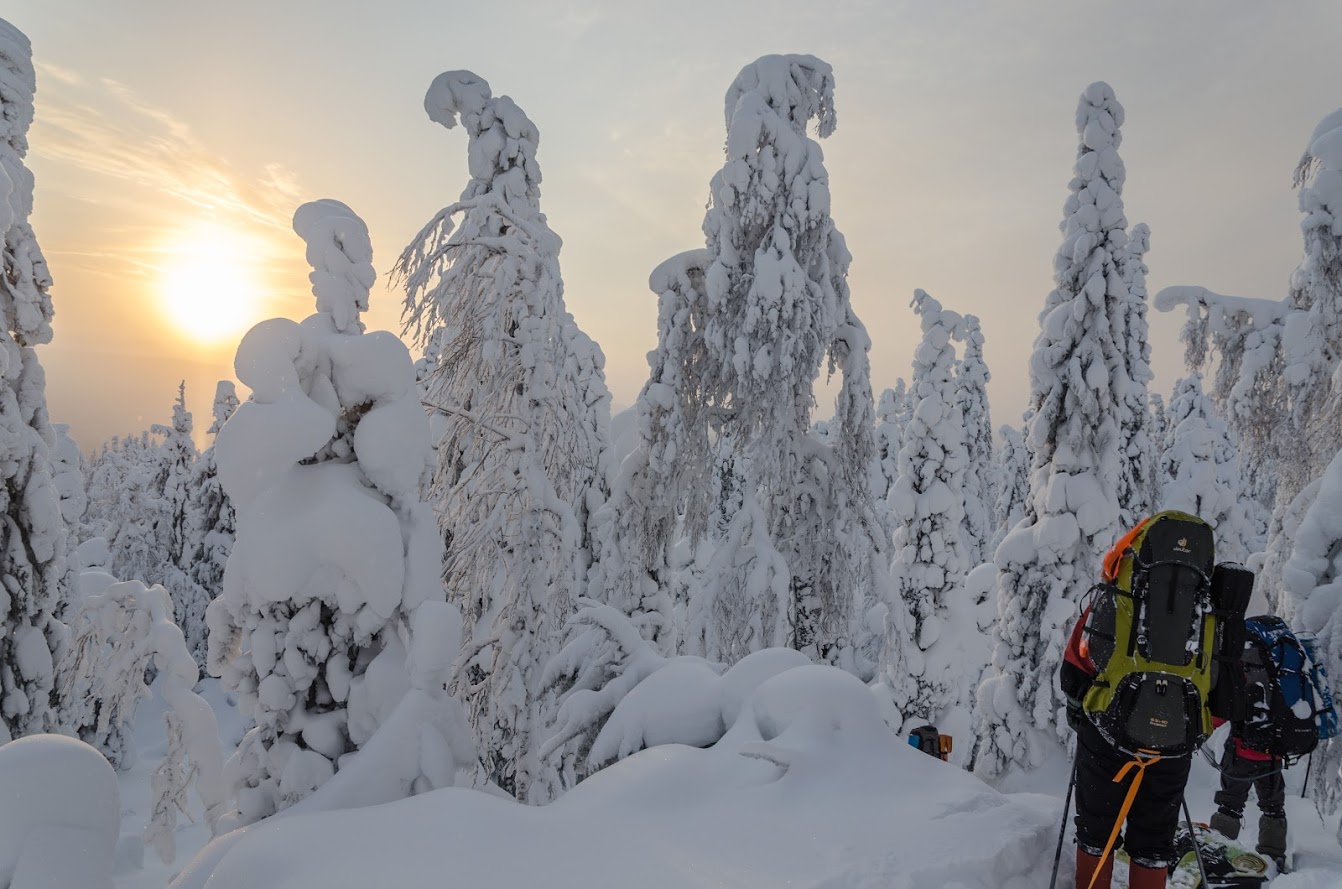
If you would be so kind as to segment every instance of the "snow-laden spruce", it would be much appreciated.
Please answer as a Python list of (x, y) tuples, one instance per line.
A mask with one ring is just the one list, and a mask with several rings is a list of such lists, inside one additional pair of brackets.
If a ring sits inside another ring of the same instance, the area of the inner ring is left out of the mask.
[[(1000, 468), (999, 485), (993, 511), (994, 531), (991, 542), (984, 552), (985, 559), (992, 560), (998, 547), (1006, 536), (1024, 517), (1025, 504), (1029, 496), (1030, 456), (1025, 444), (1025, 434), (1020, 427), (1005, 425), (999, 428), (1002, 444), (997, 459)], [(1028, 430), (1032, 412), (1027, 412), (1023, 429)]]
[(536, 756), (550, 704), (539, 688), (542, 667), (558, 649), (562, 631), (579, 595), (588, 557), (588, 508), (601, 492), (609, 407), (602, 353), (566, 312), (559, 263), (560, 240), (541, 213), (537, 127), (508, 96), (494, 96), (487, 82), (469, 71), (448, 71), (434, 79), (423, 102), (430, 118), (446, 127), (464, 126), (471, 179), (458, 202), (439, 211), (403, 252), (393, 273), (406, 287), (405, 326), (423, 348), (433, 373), (426, 386), (429, 408), (442, 414), (431, 498), (448, 545), (443, 575), (449, 598), (463, 609), (466, 640), (453, 688), (466, 704), (490, 778), (521, 799), (547, 801), (560, 791), (558, 774)]
[(1040, 765), (1048, 746), (1040, 741), (1069, 736), (1056, 679), (1068, 628), (1078, 613), (1077, 603), (1098, 575), (1100, 558), (1120, 533), (1119, 497), (1124, 445), (1120, 404), (1124, 346), (1111, 320), (1130, 293), (1120, 262), (1128, 244), (1122, 198), (1124, 167), (1118, 153), (1124, 112), (1107, 83), (1094, 83), (1082, 93), (1076, 117), (1080, 143), (1061, 228), (1064, 238), (1054, 260), (1056, 286), (1047, 299), (1030, 363), (1032, 417), (1026, 438), (1031, 457), (1030, 494), (1023, 519), (997, 549), (1000, 618), (995, 626), (993, 664), (979, 694), (978, 733), (982, 746), (976, 768), (991, 776), (1013, 762), (1029, 768)]
[(172, 423), (168, 426), (153, 425), (152, 431), (163, 436), (156, 474), (153, 484), (158, 510), (159, 541), (165, 544), (167, 549), (160, 551), (161, 567), (145, 580), (163, 585), (171, 595), (176, 623), (181, 627), (188, 647), (199, 664), (205, 664), (206, 642), (205, 610), (212, 596), (194, 579), (190, 561), (197, 548), (192, 517), (196, 465), (200, 455), (193, 441), (193, 419), (185, 404), (185, 381), (179, 385), (178, 396), (173, 406)]
[(1301, 494), (1322, 473), (1342, 445), (1342, 404), (1336, 372), (1342, 352), (1342, 111), (1328, 114), (1314, 130), (1296, 171), (1305, 255), (1292, 275), (1288, 296), (1280, 301), (1226, 296), (1198, 287), (1170, 287), (1157, 294), (1157, 306), (1165, 311), (1181, 304), (1188, 308), (1188, 322), (1184, 331), (1187, 364), (1193, 369), (1213, 369), (1211, 392), (1240, 443), (1242, 458), (1251, 471), (1253, 494), (1271, 491), (1274, 501), (1266, 555), (1259, 579), (1275, 609), (1289, 615), (1292, 603), (1278, 600), (1280, 572), (1292, 546), (1286, 518)]
[[(436, 629), (427, 641), (416, 630), (422, 614), (449, 609), (439, 583), (439, 541), (432, 513), (419, 499), (420, 478), (428, 468), (428, 425), (417, 395), (412, 361), (404, 344), (388, 331), (365, 333), (360, 316), (375, 278), (368, 230), (354, 212), (336, 200), (320, 200), (298, 207), (293, 229), (304, 239), (318, 311), (300, 323), (276, 318), (253, 327), (241, 341), (235, 363), (239, 380), (253, 392), (220, 429), (214, 446), (219, 477), (237, 513), (237, 536), (224, 575), (222, 592), (207, 608), (209, 667), (238, 698), (240, 709), (254, 724), (227, 765), (227, 779), (236, 795), (237, 814), (227, 821), (251, 822), (302, 800), (347, 764), (346, 755), (365, 748), (413, 687), (441, 697), (441, 707), (457, 706), (441, 694), (443, 677), (414, 679), (413, 652), (427, 645), (447, 659), (459, 646), (460, 624), (457, 614), (429, 622)], [(410, 771), (420, 775), (402, 786), (412, 792), (443, 784), (452, 775), (416, 766), (413, 754)], [(421, 744), (444, 747), (427, 726)]]
[(680, 522), (689, 493), (708, 489), (715, 481), (706, 406), (700, 399), (701, 375), (705, 367), (703, 276), (709, 258), (706, 250), (685, 251), (657, 266), (648, 283), (658, 298), (658, 347), (647, 354), (651, 373), (632, 409), (636, 418), (636, 444), (614, 472), (609, 497), (593, 516), (596, 558), (589, 576), (589, 595), (627, 614), (664, 655), (684, 649), (684, 621), (688, 595), (685, 559), (676, 555), (681, 536), (703, 537), (708, 517), (702, 508)]
[(901, 378), (896, 381), (895, 387), (886, 389), (881, 393), (876, 409), (877, 424), (876, 431), (877, 466), (873, 474), (873, 493), (879, 503), (885, 503), (898, 476), (898, 455), (912, 408), (906, 382)]
[(989, 546), (996, 529), (993, 517), (1002, 472), (996, 460), (989, 403), (986, 387), (991, 378), (983, 353), (984, 339), (978, 317), (972, 315), (964, 315), (959, 338), (963, 341), (963, 353), (955, 369), (957, 400), (962, 419), (966, 457), (964, 479), (965, 513), (964, 538), (968, 566), (973, 567), (991, 557)]
[[(236, 517), (232, 504), (219, 479), (213, 442), (200, 456), (193, 468), (190, 483), (191, 498), (189, 503), (188, 526), (190, 537), (179, 566), (192, 580), (203, 595), (205, 606), (221, 593), (225, 568), (236, 536)], [(234, 384), (230, 381), (218, 381), (212, 411), (213, 421), (206, 433), (214, 438), (239, 404)], [(207, 656), (204, 633), (192, 650), (198, 664), (205, 664)]]
[(956, 378), (957, 359), (954, 340), (963, 334), (963, 318), (919, 289), (911, 305), (921, 318), (922, 339), (915, 352), (909, 392), (913, 407), (898, 457), (898, 476), (889, 500), (896, 520), (892, 574), (895, 587), (912, 618), (912, 629), (892, 620), (884, 677), (891, 690), (896, 708), (908, 720), (933, 723), (948, 706), (956, 664), (943, 658), (937, 644), (969, 567), (965, 538), (965, 478), (967, 461), (963, 410)]
[[(1314, 495), (1297, 524), (1291, 521), (1294, 547), (1281, 572), (1282, 581), (1295, 605), (1294, 628), (1314, 633), (1319, 642), (1322, 666), (1331, 678), (1336, 697), (1342, 670), (1342, 452), (1338, 452), (1320, 480), (1307, 488)], [(1312, 765), (1318, 777), (1310, 783), (1309, 792), (1325, 815), (1332, 815), (1342, 802), (1342, 739), (1334, 738), (1322, 743), (1313, 755)], [(1342, 826), (1338, 839), (1342, 842)]]
[(1201, 375), (1194, 373), (1176, 382), (1167, 413), (1168, 424), (1160, 474), (1163, 481), (1160, 508), (1181, 510), (1202, 517), (1215, 528), (1216, 558), (1220, 561), (1243, 562), (1261, 547), (1251, 520), (1238, 452), (1227, 426), (1203, 391)]
[[(711, 487), (689, 491), (686, 520), (692, 543), (699, 543), (699, 529), (721, 524), (732, 542), (751, 541), (730, 560), (736, 570), (707, 576), (710, 586), (701, 593), (705, 603), (756, 602), (762, 569), (782, 555), (790, 572), (787, 639), (756, 638), (755, 649), (784, 642), (820, 661), (844, 662), (863, 597), (883, 594), (884, 542), (868, 479), (875, 448), (872, 419), (859, 421), (853, 411), (873, 415), (867, 370), (868, 339), (849, 302), (846, 275), (851, 257), (831, 218), (828, 179), (819, 145), (806, 134), (812, 119), (822, 139), (836, 128), (831, 66), (811, 56), (765, 56), (742, 69), (726, 94), (726, 162), (710, 183), (710, 203), (703, 225), (708, 245), (702, 295), (704, 310), (701, 398), (714, 440), (732, 443), (733, 453), (718, 458), (741, 477), (739, 507), (713, 498)], [(835, 415), (843, 430), (834, 446), (810, 440), (815, 380), (826, 357), (845, 377)], [(831, 541), (819, 547), (812, 528), (798, 519), (816, 509), (829, 512)], [(819, 470), (830, 477), (822, 491), (809, 484)], [(762, 516), (762, 536), (753, 530)]]
[(64, 630), (53, 614), (60, 608), (67, 533), (53, 476), (51, 452), (57, 442), (47, 414), (44, 373), (33, 348), (52, 340), (51, 277), (29, 221), (33, 206), (34, 177), (24, 164), (36, 83), (29, 41), (23, 33), (0, 18), (0, 265), (0, 315), (5, 320), (0, 326), (0, 511), (6, 516), (0, 539), (0, 744), (17, 737), (54, 728), (58, 721), (53, 710), (54, 665), (63, 645)]
[(1150, 248), (1150, 230), (1145, 223), (1132, 226), (1125, 249), (1115, 255), (1119, 273), (1126, 284), (1126, 293), (1110, 302), (1110, 325), (1120, 353), (1120, 361), (1113, 374), (1112, 386), (1117, 400), (1120, 435), (1120, 476), (1118, 496), (1121, 527), (1130, 527), (1152, 512), (1156, 470), (1156, 446), (1152, 439), (1148, 387), (1151, 380), (1149, 329), (1147, 318), (1146, 264), (1143, 259)]

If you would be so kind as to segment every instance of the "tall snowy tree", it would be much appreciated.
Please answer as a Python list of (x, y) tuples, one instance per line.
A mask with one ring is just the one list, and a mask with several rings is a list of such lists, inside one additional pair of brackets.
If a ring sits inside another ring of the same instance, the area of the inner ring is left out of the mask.
[[(1024, 516), (1025, 504), (1029, 498), (1030, 455), (1026, 446), (1022, 429), (1003, 425), (999, 431), (1002, 441), (1002, 446), (997, 459), (1000, 467), (1000, 484), (994, 506), (994, 533), (990, 545), (984, 554), (985, 558), (993, 558), (999, 545), (1009, 532)], [(1027, 412), (1024, 420), (1027, 431), (1032, 414)]]
[(1238, 453), (1225, 422), (1218, 416), (1210, 400), (1203, 392), (1201, 374), (1192, 374), (1176, 383), (1168, 414), (1169, 425), (1163, 450), (1161, 508), (1182, 510), (1202, 517), (1216, 528), (1216, 555), (1218, 560), (1244, 562), (1258, 544), (1250, 517)]
[(36, 85), (29, 41), (23, 33), (0, 18), (0, 260), (4, 268), (0, 280), (0, 496), (0, 720), (0, 742), (52, 729), (58, 722), (54, 709), (54, 664), (64, 644), (65, 631), (54, 615), (60, 606), (67, 534), (53, 477), (51, 452), (57, 441), (47, 415), (44, 372), (33, 349), (52, 340), (51, 281), (44, 258), (28, 220), (33, 208), (34, 177), (24, 164)]
[(1055, 258), (1055, 288), (1047, 298), (1031, 360), (1031, 407), (1035, 412), (1027, 433), (1031, 459), (1030, 493), (1023, 520), (1007, 536), (997, 551), (1000, 621), (994, 626), (994, 659), (979, 693), (978, 730), (981, 746), (976, 768), (987, 776), (999, 773), (1011, 762), (1027, 768), (1039, 766), (1054, 740), (1068, 736), (1056, 676), (1070, 624), (1078, 614), (1078, 602), (1098, 575), (1100, 558), (1120, 533), (1119, 490), (1124, 441), (1119, 423), (1123, 356), (1112, 322), (1116, 304), (1128, 300), (1128, 285), (1118, 261), (1127, 248), (1122, 198), (1124, 167), (1118, 154), (1124, 113), (1108, 84), (1094, 83), (1082, 94), (1076, 117), (1080, 145), (1061, 226), (1064, 238)]
[(996, 529), (993, 520), (997, 491), (1000, 484), (1001, 472), (995, 458), (990, 411), (986, 387), (991, 378), (983, 353), (984, 339), (978, 318), (973, 315), (965, 315), (960, 335), (964, 343), (963, 355), (955, 370), (957, 401), (962, 418), (967, 462), (964, 475), (965, 549), (969, 567), (976, 566), (991, 557), (990, 545)]
[(192, 437), (194, 420), (186, 407), (184, 380), (174, 404), (171, 425), (153, 427), (154, 432), (164, 437), (157, 453), (157, 465), (153, 488), (159, 526), (157, 538), (167, 547), (159, 553), (161, 561), (145, 582), (162, 584), (169, 591), (177, 624), (181, 627), (189, 650), (203, 664), (206, 646), (205, 610), (210, 600), (209, 593), (195, 581), (187, 563), (195, 548), (192, 516), (193, 478), (199, 454)]
[(1149, 329), (1147, 318), (1146, 266), (1144, 258), (1150, 247), (1150, 228), (1143, 223), (1132, 226), (1125, 249), (1115, 255), (1119, 273), (1126, 285), (1126, 293), (1110, 301), (1110, 326), (1121, 357), (1112, 375), (1112, 388), (1118, 401), (1120, 437), (1120, 475), (1118, 497), (1121, 527), (1131, 527), (1151, 512), (1152, 479), (1156, 472), (1156, 445), (1152, 438), (1148, 387), (1151, 380)]
[[(194, 464), (190, 481), (190, 497), (188, 517), (189, 540), (178, 566), (203, 594), (205, 606), (220, 594), (227, 561), (236, 537), (236, 514), (219, 478), (213, 442)], [(218, 381), (212, 410), (213, 422), (206, 432), (214, 438), (239, 405), (234, 384), (230, 381)], [(205, 635), (201, 635), (190, 648), (199, 665), (206, 662), (207, 650)]]
[[(1312, 493), (1309, 507), (1295, 520), (1288, 516), (1286, 523), (1292, 526), (1293, 550), (1280, 572), (1290, 602), (1296, 603), (1295, 629), (1314, 633), (1320, 646), (1321, 665), (1333, 679), (1335, 690), (1338, 676), (1342, 676), (1342, 452), (1338, 453), (1320, 479), (1306, 488)], [(1334, 738), (1323, 742), (1313, 755), (1312, 765), (1315, 776), (1306, 789), (1326, 816), (1335, 813), (1342, 802), (1342, 739)], [(1342, 827), (1338, 827), (1339, 841), (1342, 841)]]
[(597, 557), (589, 577), (589, 595), (631, 617), (645, 637), (655, 642), (662, 654), (676, 654), (682, 649), (686, 586), (675, 548), (683, 532), (699, 537), (705, 533), (706, 511), (697, 512), (699, 526), (687, 528), (680, 522), (688, 492), (708, 488), (712, 466), (706, 411), (699, 400), (704, 359), (703, 325), (704, 319), (703, 274), (707, 264), (707, 251), (695, 249), (671, 258), (654, 269), (648, 284), (658, 298), (658, 348), (648, 354), (650, 374), (635, 404), (638, 443), (615, 473), (609, 498), (595, 514)]
[[(835, 130), (831, 66), (810, 56), (766, 56), (742, 69), (726, 95), (727, 160), (710, 184), (710, 203), (704, 222), (708, 253), (704, 281), (705, 320), (702, 395), (713, 437), (735, 443), (733, 463), (744, 479), (744, 503), (757, 502), (773, 549), (790, 561), (789, 644), (821, 661), (840, 661), (864, 590), (878, 589), (874, 553), (884, 550), (867, 477), (875, 450), (871, 422), (853, 430), (857, 440), (841, 444), (835, 456), (842, 486), (828, 495), (857, 523), (838, 557), (817, 563), (798, 524), (795, 486), (804, 475), (803, 443), (812, 429), (813, 385), (826, 354), (845, 377), (841, 405), (862, 409), (853, 390), (868, 386), (866, 415), (872, 415), (866, 369), (866, 336), (849, 305), (846, 277), (850, 256), (829, 214), (828, 179), (819, 145), (806, 134), (813, 118), (820, 138)], [(716, 598), (748, 602), (746, 587), (754, 573), (743, 568), (714, 579)], [(686, 520), (693, 536), (702, 515), (723, 507), (701, 489), (690, 493)], [(857, 451), (872, 455), (860, 466), (852, 466)]]
[(896, 524), (892, 573), (897, 589), (913, 619), (913, 639), (893, 638), (886, 643), (892, 649), (906, 648), (896, 668), (915, 677), (912, 685), (887, 669), (886, 681), (899, 697), (902, 688), (912, 693), (912, 699), (893, 702), (907, 719), (934, 720), (947, 708), (955, 665), (933, 652), (957, 593), (963, 593), (963, 580), (970, 566), (965, 538), (965, 480), (968, 461), (963, 421), (965, 416), (956, 374), (957, 360), (953, 340), (962, 333), (963, 320), (959, 314), (943, 309), (937, 301), (919, 289), (911, 303), (922, 320), (922, 340), (915, 353), (910, 388), (914, 406), (898, 458), (899, 474), (890, 498)]
[[(1162, 395), (1151, 391), (1149, 403), (1150, 408), (1149, 427), (1152, 446), (1152, 466), (1159, 468), (1163, 465), (1165, 441), (1168, 433), (1168, 422), (1166, 406)], [(1160, 471), (1152, 473), (1149, 496), (1150, 512), (1164, 510), (1161, 499), (1163, 483)]]
[(1292, 529), (1308, 505), (1307, 488), (1320, 477), (1342, 445), (1342, 382), (1336, 375), (1342, 353), (1342, 183), (1342, 112), (1341, 108), (1325, 117), (1316, 127), (1296, 171), (1305, 255), (1291, 277), (1289, 295), (1281, 301), (1224, 296), (1199, 287), (1169, 287), (1157, 295), (1157, 306), (1165, 311), (1181, 304), (1188, 307), (1189, 320), (1184, 331), (1188, 367), (1213, 370), (1211, 394), (1230, 423), (1251, 476), (1255, 495), (1271, 491), (1274, 503), (1266, 554), (1258, 581), (1276, 610), (1289, 615), (1292, 603), (1277, 600), (1282, 566), (1292, 550)]
[(906, 383), (902, 378), (896, 381), (895, 387), (886, 389), (882, 392), (876, 409), (877, 423), (876, 442), (878, 463), (873, 475), (874, 496), (882, 503), (886, 500), (898, 476), (898, 455), (911, 411), (910, 399)]
[(541, 670), (560, 645), (563, 627), (573, 611), (589, 557), (588, 508), (601, 494), (609, 405), (601, 351), (577, 326), (565, 308), (559, 262), (560, 241), (541, 211), (537, 128), (508, 96), (495, 97), (485, 81), (469, 71), (449, 71), (435, 78), (423, 102), (431, 119), (451, 129), (459, 122), (467, 131), (470, 181), (458, 202), (438, 212), (401, 255), (394, 273), (406, 286), (405, 323), (436, 367), (426, 399), (443, 416), (431, 496), (448, 544), (443, 578), (450, 598), (464, 613), (466, 644), (454, 684), (466, 704), (490, 777), (520, 799), (544, 801), (559, 793), (558, 774), (537, 756), (552, 700), (540, 691)]
[[(301, 323), (275, 318), (257, 325), (242, 339), (235, 366), (252, 395), (219, 431), (215, 448), (220, 480), (237, 511), (237, 538), (227, 564), (222, 592), (207, 608), (209, 668), (238, 699), (241, 711), (253, 723), (227, 767), (236, 795), (236, 822), (253, 822), (306, 797), (351, 760), (346, 755), (363, 749), (411, 691), (440, 692), (445, 675), (416, 684), (416, 663), (452, 657), (460, 641), (460, 618), (446, 604), (438, 579), (440, 544), (432, 513), (419, 499), (420, 476), (428, 469), (428, 429), (407, 347), (389, 331), (366, 333), (361, 319), (375, 275), (368, 229), (352, 210), (338, 201), (321, 200), (299, 206), (292, 224), (306, 245), (317, 312)], [(422, 767), (401, 786), (412, 791), (441, 785), (444, 776)], [(431, 639), (424, 640), (421, 618), (436, 607), (441, 616)], [(442, 739), (421, 735), (419, 762)]]

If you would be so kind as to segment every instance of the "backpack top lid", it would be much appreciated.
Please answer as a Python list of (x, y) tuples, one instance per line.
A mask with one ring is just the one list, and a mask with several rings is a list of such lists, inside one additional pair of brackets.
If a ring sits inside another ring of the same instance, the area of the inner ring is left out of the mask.
[(1103, 559), (1103, 578), (1106, 582), (1123, 584), (1121, 576), (1125, 558), (1131, 553), (1144, 565), (1168, 563), (1182, 564), (1194, 568), (1209, 578), (1214, 566), (1214, 537), (1212, 528), (1206, 521), (1195, 515), (1177, 510), (1166, 510), (1155, 514), (1141, 521), (1110, 548)]

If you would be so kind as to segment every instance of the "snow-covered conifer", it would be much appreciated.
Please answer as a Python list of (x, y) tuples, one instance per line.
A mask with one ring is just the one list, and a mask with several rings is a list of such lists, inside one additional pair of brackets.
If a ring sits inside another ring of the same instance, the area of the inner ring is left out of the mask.
[(953, 340), (960, 335), (963, 320), (959, 314), (943, 309), (937, 301), (919, 289), (911, 303), (922, 320), (922, 340), (915, 353), (910, 388), (913, 409), (898, 458), (899, 473), (890, 501), (896, 520), (892, 573), (896, 588), (912, 618), (913, 637), (888, 639), (888, 647), (905, 649), (899, 669), (915, 677), (915, 684), (901, 684), (904, 676), (886, 676), (892, 689), (910, 688), (913, 698), (893, 702), (906, 719), (935, 720), (945, 708), (954, 664), (941, 662), (932, 651), (969, 566), (965, 541), (965, 476), (967, 457), (960, 390), (955, 375), (957, 360)]
[(1163, 480), (1160, 469), (1163, 465), (1165, 441), (1168, 433), (1167, 407), (1161, 394), (1157, 392), (1149, 392), (1149, 434), (1152, 451), (1151, 465), (1158, 470), (1152, 473), (1149, 497), (1150, 508), (1152, 512), (1161, 510), (1161, 490), (1163, 486)]
[(28, 220), (33, 208), (33, 175), (22, 162), (28, 150), (27, 131), (33, 119), (36, 82), (28, 37), (0, 18), (0, 265), (0, 316), (5, 320), (0, 326), (0, 509), (6, 517), (0, 540), (0, 718), (0, 743), (28, 734), (49, 730), (57, 723), (53, 710), (54, 665), (63, 645), (64, 629), (54, 615), (60, 607), (67, 534), (53, 477), (51, 452), (57, 441), (47, 415), (44, 373), (33, 348), (51, 341), (52, 306), (47, 265)]
[(522, 799), (547, 800), (559, 792), (557, 774), (536, 756), (550, 703), (540, 693), (541, 670), (560, 645), (562, 631), (578, 597), (589, 551), (587, 511), (604, 483), (601, 462), (606, 443), (609, 405), (600, 350), (577, 326), (565, 308), (559, 264), (560, 240), (541, 213), (537, 128), (508, 96), (493, 96), (488, 84), (470, 71), (448, 71), (434, 79), (423, 102), (431, 119), (450, 128), (460, 123), (467, 132), (470, 180), (459, 201), (439, 211), (402, 253), (394, 273), (406, 284), (405, 322), (436, 367), (426, 399), (443, 416), (431, 496), (448, 544), (443, 577), (450, 599), (462, 606), (467, 641), (454, 683), (466, 704), (490, 778)]
[(993, 517), (1002, 472), (996, 461), (990, 411), (986, 387), (991, 377), (983, 356), (984, 339), (978, 318), (973, 315), (965, 315), (960, 336), (963, 341), (963, 355), (956, 367), (957, 401), (962, 418), (967, 462), (964, 475), (965, 549), (968, 565), (973, 568), (991, 556), (990, 544), (996, 530)]
[[(221, 593), (225, 568), (236, 536), (236, 518), (232, 504), (219, 479), (213, 443), (195, 461), (191, 477), (188, 523), (190, 538), (179, 565), (205, 597), (203, 608)], [(232, 381), (218, 381), (213, 408), (213, 421), (206, 433), (215, 437), (239, 404)], [(207, 648), (203, 632), (193, 645), (192, 653), (202, 665), (206, 662)]]
[(1219, 561), (1245, 562), (1254, 545), (1255, 534), (1245, 502), (1246, 498), (1238, 454), (1225, 423), (1217, 414), (1210, 400), (1203, 392), (1201, 374), (1192, 374), (1177, 382), (1168, 410), (1168, 422), (1161, 475), (1164, 480), (1160, 499), (1161, 509), (1177, 509), (1200, 516), (1216, 528), (1216, 554)]
[(1167, 310), (1183, 303), (1190, 317), (1184, 332), (1189, 368), (1214, 370), (1210, 391), (1239, 441), (1241, 457), (1250, 469), (1255, 494), (1272, 489), (1274, 501), (1266, 558), (1258, 582), (1270, 594), (1279, 588), (1280, 568), (1292, 549), (1287, 513), (1300, 508), (1299, 495), (1321, 474), (1342, 445), (1342, 382), (1336, 374), (1342, 354), (1342, 226), (1336, 221), (1342, 218), (1342, 108), (1320, 121), (1296, 170), (1305, 255), (1291, 277), (1289, 295), (1281, 301), (1226, 296), (1198, 287), (1169, 287), (1157, 295), (1157, 307)]
[(1115, 303), (1127, 300), (1128, 287), (1118, 263), (1127, 243), (1122, 198), (1124, 167), (1118, 153), (1124, 112), (1107, 83), (1094, 83), (1082, 94), (1076, 117), (1080, 143), (1061, 228), (1064, 238), (1055, 258), (1055, 288), (1047, 298), (1031, 361), (1031, 419), (1027, 441), (1031, 457), (1030, 494), (1023, 519), (997, 549), (1000, 621), (994, 627), (994, 660), (980, 689), (977, 731), (981, 745), (976, 768), (985, 775), (997, 774), (1011, 762), (1029, 768), (1039, 765), (1049, 746), (1038, 742), (1071, 734), (1062, 719), (1063, 702), (1055, 680), (1067, 632), (1078, 611), (1077, 603), (1098, 575), (1100, 557), (1120, 534), (1118, 493), (1122, 468), (1122, 431), (1118, 426), (1122, 353), (1111, 322)]
[[(1022, 428), (1004, 425), (999, 429), (1002, 445), (997, 458), (1000, 467), (999, 486), (994, 507), (994, 535), (984, 554), (985, 558), (991, 559), (1004, 538), (1024, 516), (1025, 504), (1029, 497), (1030, 456), (1026, 446)], [(1024, 429), (1028, 430), (1032, 412), (1026, 412)]]
[(1110, 325), (1122, 359), (1115, 368), (1112, 386), (1118, 404), (1120, 436), (1120, 473), (1118, 497), (1121, 527), (1131, 527), (1151, 512), (1152, 479), (1156, 472), (1155, 454), (1156, 446), (1151, 437), (1148, 387), (1151, 380), (1149, 330), (1147, 319), (1146, 265), (1143, 258), (1150, 248), (1150, 228), (1141, 222), (1131, 228), (1126, 247), (1115, 256), (1119, 272), (1126, 285), (1126, 294), (1110, 301)]
[[(874, 590), (872, 550), (884, 551), (876, 511), (870, 499), (870, 461), (854, 471), (851, 454), (835, 453), (843, 478), (835, 493), (859, 525), (841, 558), (817, 562), (803, 544), (794, 487), (803, 475), (803, 442), (812, 428), (813, 384), (826, 354), (845, 374), (845, 387), (870, 387), (860, 369), (866, 366), (866, 336), (849, 305), (846, 278), (850, 257), (829, 213), (828, 179), (818, 144), (806, 134), (809, 121), (817, 120), (817, 136), (827, 137), (835, 128), (831, 66), (812, 56), (766, 56), (745, 67), (728, 90), (725, 105), (727, 127), (726, 162), (710, 183), (710, 203), (704, 222), (708, 251), (705, 287), (703, 398), (717, 439), (729, 434), (737, 449), (735, 464), (763, 513), (773, 546), (788, 559), (791, 575), (790, 644), (817, 659), (841, 661), (864, 590)], [(874, 421), (855, 431), (858, 441), (838, 444), (875, 456)], [(741, 598), (727, 587), (747, 584), (747, 573), (742, 571), (721, 580), (723, 596)], [(703, 490), (690, 496), (716, 509)], [(851, 394), (839, 400), (853, 406), (859, 399)]]
[(182, 629), (188, 648), (197, 658), (197, 663), (204, 663), (206, 643), (205, 611), (211, 597), (193, 578), (188, 561), (196, 549), (195, 530), (192, 519), (193, 480), (199, 453), (192, 438), (193, 419), (185, 404), (185, 381), (182, 381), (174, 404), (171, 425), (153, 427), (153, 431), (164, 436), (157, 453), (158, 464), (153, 491), (159, 526), (156, 538), (167, 547), (159, 553), (162, 563), (145, 581), (162, 584), (168, 590), (173, 602), (175, 620)]
[[(304, 239), (318, 312), (299, 323), (276, 318), (257, 325), (242, 339), (234, 368), (253, 394), (220, 429), (214, 446), (219, 478), (237, 512), (237, 536), (225, 571), (223, 590), (207, 609), (209, 664), (253, 724), (226, 768), (238, 805), (233, 821), (252, 822), (299, 801), (331, 777), (350, 753), (364, 748), (415, 684), (414, 653), (422, 640), (414, 621), (430, 606), (446, 607), (438, 579), (440, 543), (431, 511), (419, 499), (420, 480), (428, 465), (428, 423), (419, 401), (412, 362), (404, 343), (387, 331), (364, 333), (360, 316), (375, 278), (368, 229), (349, 207), (330, 199), (303, 204), (294, 215), (294, 230)], [(438, 658), (450, 658), (460, 642), (459, 617), (452, 613), (428, 641)], [(432, 773), (404, 784), (412, 792), (438, 785)]]
[(902, 378), (897, 380), (894, 388), (887, 388), (881, 394), (876, 410), (877, 422), (876, 441), (878, 465), (873, 475), (874, 495), (879, 502), (885, 502), (898, 476), (898, 454), (911, 411), (911, 405), (906, 383)]

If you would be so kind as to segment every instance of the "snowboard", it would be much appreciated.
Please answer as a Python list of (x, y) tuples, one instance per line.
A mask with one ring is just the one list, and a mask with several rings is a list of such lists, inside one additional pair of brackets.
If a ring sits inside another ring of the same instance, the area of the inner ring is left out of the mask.
[(1264, 886), (1279, 873), (1276, 863), (1237, 841), (1231, 840), (1204, 824), (1198, 823), (1193, 826), (1207, 876), (1208, 885), (1203, 885), (1193, 844), (1193, 835), (1187, 825), (1181, 825), (1176, 833), (1175, 844), (1176, 851), (1181, 857), (1168, 878), (1168, 889), (1253, 889)]
[[(1175, 844), (1176, 852), (1181, 856), (1177, 865), (1172, 868), (1167, 881), (1167, 889), (1256, 889), (1267, 886), (1268, 882), (1281, 872), (1272, 860), (1255, 852), (1252, 848), (1212, 830), (1208, 825), (1197, 823), (1195, 827), (1209, 882), (1209, 886), (1203, 887), (1198, 862), (1192, 846), (1192, 837), (1186, 825), (1181, 825), (1176, 833)], [(1113, 882), (1114, 889), (1123, 889), (1128, 886), (1127, 876), (1130, 860), (1126, 851), (1121, 848), (1114, 855), (1116, 863)]]

